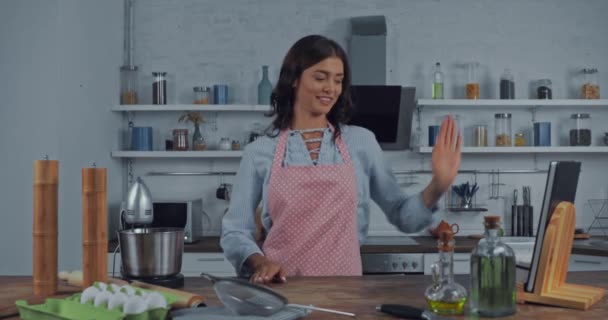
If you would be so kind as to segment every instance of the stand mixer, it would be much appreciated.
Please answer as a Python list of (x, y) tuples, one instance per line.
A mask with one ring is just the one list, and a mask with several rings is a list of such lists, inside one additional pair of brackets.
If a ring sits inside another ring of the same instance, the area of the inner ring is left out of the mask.
[(180, 273), (181, 268), (184, 240), (184, 230), (180, 228), (156, 228), (150, 227), (154, 219), (153, 210), (153, 203), (150, 191), (139, 176), (128, 191), (126, 205), (120, 209), (120, 228), (117, 232), (121, 257), (121, 275), (124, 280), (136, 280), (152, 284), (175, 288), (184, 287), (184, 276)]

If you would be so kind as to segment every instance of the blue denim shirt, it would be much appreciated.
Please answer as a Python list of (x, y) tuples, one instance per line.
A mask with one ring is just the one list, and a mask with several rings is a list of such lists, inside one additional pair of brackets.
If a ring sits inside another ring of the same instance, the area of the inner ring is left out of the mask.
[[(386, 162), (381, 149), (372, 132), (360, 127), (343, 125), (341, 129), (341, 136), (352, 159), (357, 182), (358, 196), (357, 216), (360, 245), (364, 242), (368, 231), (371, 199), (377, 203), (391, 223), (405, 233), (418, 232), (432, 222), (432, 211), (423, 204), (421, 192), (408, 197), (402, 192), (390, 167)], [(225, 255), (234, 267), (238, 274), (243, 274), (243, 264), (248, 257), (255, 253), (263, 254), (255, 240), (256, 225), (255, 220), (255, 211), (261, 200), (262, 212), (262, 224), (267, 231), (271, 231), (272, 223), (267, 207), (267, 189), (275, 150), (279, 137), (263, 136), (246, 146), (235, 180), (229, 208), (223, 219), (221, 239), (220, 243)], [(299, 132), (290, 129), (283, 166), (309, 166), (314, 164), (303, 138)], [(333, 133), (331, 128), (325, 128), (321, 144), (317, 164), (334, 164), (344, 162), (332, 138)]]

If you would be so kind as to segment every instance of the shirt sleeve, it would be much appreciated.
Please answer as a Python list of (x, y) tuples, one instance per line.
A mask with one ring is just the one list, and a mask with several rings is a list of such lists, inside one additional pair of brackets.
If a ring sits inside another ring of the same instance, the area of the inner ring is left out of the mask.
[(436, 207), (430, 209), (426, 207), (423, 201), (421, 192), (408, 196), (402, 191), (390, 167), (384, 158), (380, 147), (374, 137), (368, 147), (367, 153), (370, 158), (368, 171), (370, 179), (370, 196), (379, 206), (385, 214), (390, 223), (403, 232), (408, 233), (418, 232), (432, 223), (433, 219), (432, 213), (436, 211)]
[(220, 244), (226, 257), (234, 267), (238, 275), (247, 277), (250, 271), (244, 264), (247, 258), (253, 254), (258, 253), (263, 254), (255, 240), (256, 225), (255, 222), (255, 210), (260, 201), (263, 185), (263, 179), (256, 170), (253, 159), (254, 155), (251, 148), (246, 148), (237, 173), (234, 184), (228, 211), (223, 218)]

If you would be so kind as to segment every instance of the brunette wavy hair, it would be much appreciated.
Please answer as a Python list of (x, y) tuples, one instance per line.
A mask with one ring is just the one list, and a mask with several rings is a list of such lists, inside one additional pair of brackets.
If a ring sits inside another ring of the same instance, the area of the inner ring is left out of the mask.
[(270, 129), (272, 130), (275, 135), (282, 130), (286, 129), (290, 126), (294, 115), (293, 106), (295, 99), (295, 89), (293, 85), (301, 76), (304, 70), (316, 64), (329, 57), (337, 57), (342, 61), (344, 70), (344, 76), (342, 82), (342, 91), (335, 104), (326, 116), (329, 122), (334, 126), (335, 130), (333, 136), (334, 141), (341, 134), (340, 125), (348, 122), (352, 115), (353, 109), (353, 105), (350, 93), (351, 73), (346, 53), (340, 45), (332, 40), (320, 35), (310, 35), (302, 38), (295, 43), (288, 51), (283, 61), (278, 81), (271, 95), (271, 111), (268, 116), (275, 116)]

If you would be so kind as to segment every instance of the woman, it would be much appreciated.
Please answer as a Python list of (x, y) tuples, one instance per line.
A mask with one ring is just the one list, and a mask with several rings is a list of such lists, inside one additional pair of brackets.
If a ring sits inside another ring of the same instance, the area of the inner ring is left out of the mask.
[[(346, 125), (352, 106), (349, 90), (351, 75), (345, 51), (335, 42), (320, 35), (311, 35), (298, 40), (289, 51), (284, 59), (279, 79), (271, 98), (275, 117), (269, 134), (246, 146), (236, 179), (229, 209), (223, 220), (221, 244), (225, 254), (241, 276), (249, 276), (252, 282), (286, 281), (286, 276), (362, 275), (359, 246), (365, 238), (368, 229), (370, 199), (378, 204), (392, 224), (407, 233), (421, 230), (432, 222), (431, 209), (455, 179), (460, 163), (461, 138), (456, 132), (454, 120), (449, 117), (443, 122), (432, 157), (433, 179), (420, 194), (408, 197), (402, 193), (390, 168), (384, 161), (382, 151), (373, 134), (364, 128)], [(261, 220), (267, 235), (261, 249), (255, 241), (255, 210), (262, 200)]]

